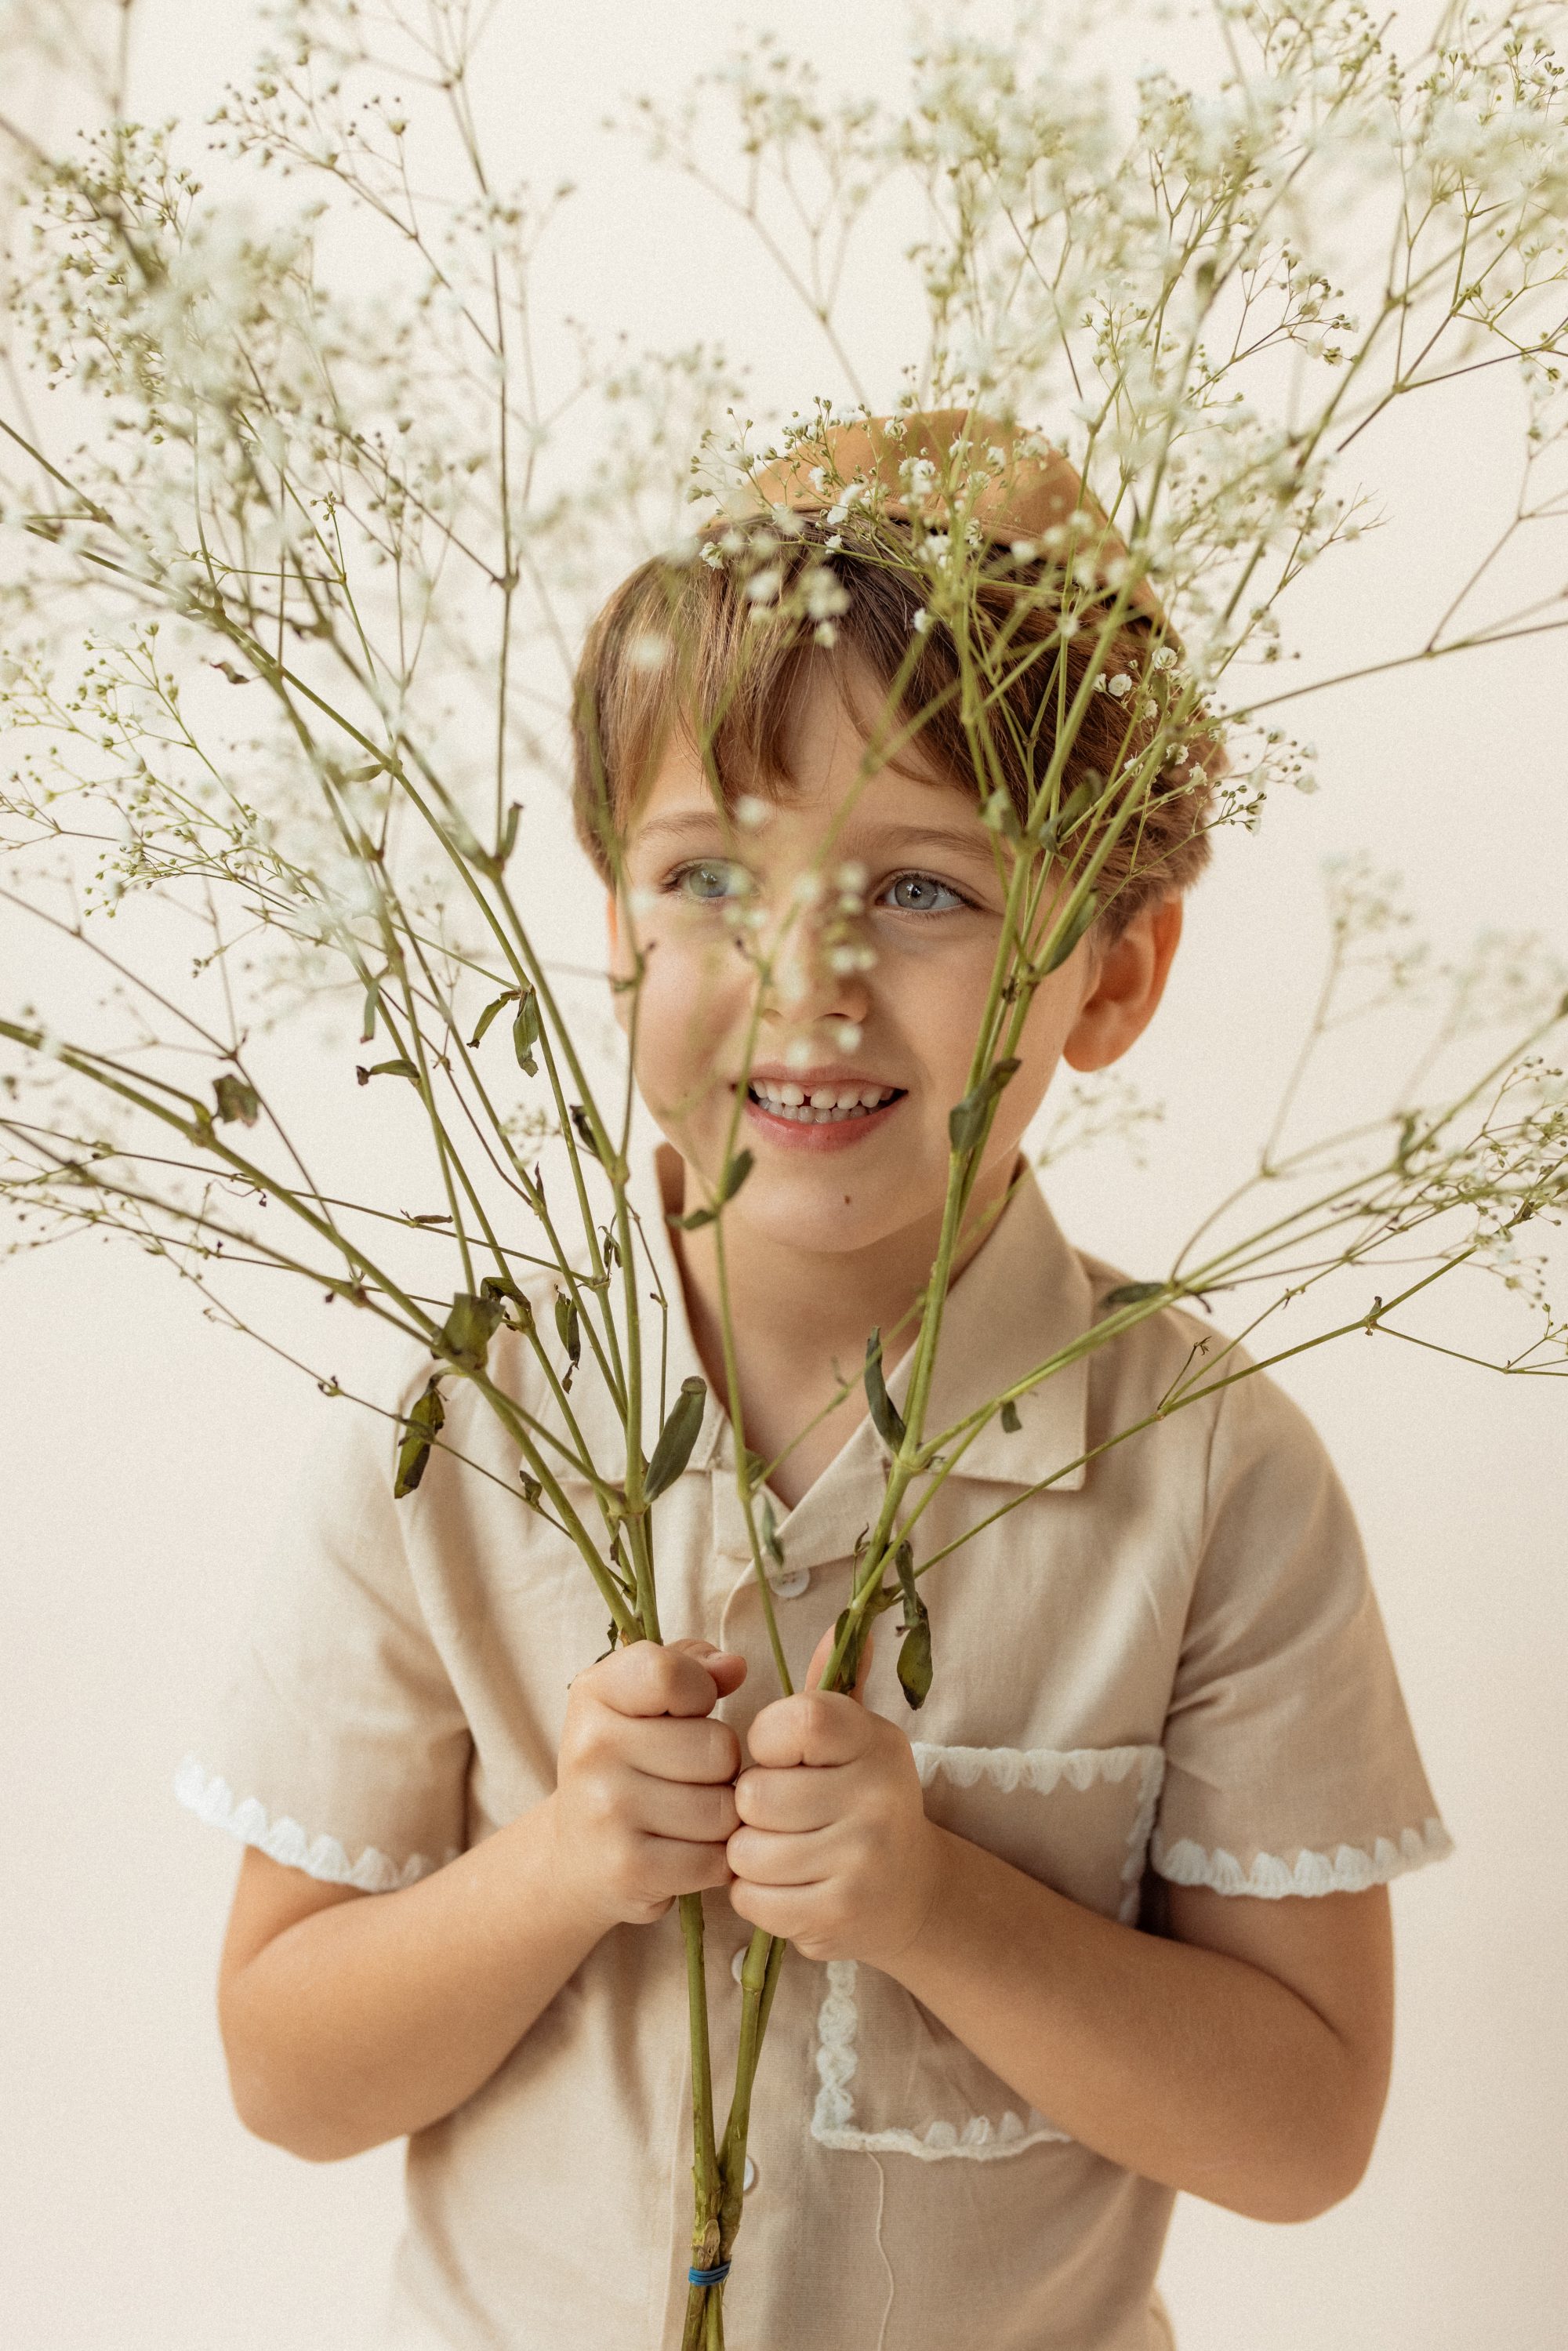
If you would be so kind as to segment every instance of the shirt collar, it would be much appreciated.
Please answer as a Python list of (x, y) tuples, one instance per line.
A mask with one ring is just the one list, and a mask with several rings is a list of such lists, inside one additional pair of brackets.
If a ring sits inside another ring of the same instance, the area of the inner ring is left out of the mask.
[[(984, 1241), (950, 1287), (925, 1422), (931, 1435), (961, 1421), (1089, 1330), (1092, 1318), (1092, 1288), (1080, 1259), (1062, 1236), (1032, 1173), (1025, 1170)], [(644, 1446), (651, 1453), (659, 1427), (661, 1322), (664, 1326), (664, 1397), (668, 1410), (687, 1376), (706, 1377), (690, 1330), (679, 1270), (665, 1219), (679, 1206), (680, 1162), (669, 1145), (659, 1145), (634, 1176), (630, 1195), (646, 1251), (639, 1286), (643, 1303)], [(1082, 1356), (1016, 1400), (1019, 1427), (1009, 1432), (994, 1415), (965, 1447), (951, 1476), (1016, 1488), (1051, 1480), (1050, 1490), (1074, 1490), (1083, 1484), (1089, 1362)], [(845, 1555), (860, 1529), (839, 1523), (864, 1510), (866, 1495), (879, 1486), (887, 1451), (867, 1418), (781, 1526), (792, 1529), (791, 1557), (831, 1539)], [(604, 1382), (587, 1360), (569, 1399), (590, 1453), (607, 1477), (619, 1481), (624, 1469), (624, 1433)], [(721, 1398), (710, 1389), (686, 1474), (733, 1470), (730, 1424)], [(913, 1343), (889, 1374), (887, 1385), (895, 1405), (904, 1402), (913, 1366)], [(562, 1422), (553, 1404), (540, 1416), (559, 1429)]]

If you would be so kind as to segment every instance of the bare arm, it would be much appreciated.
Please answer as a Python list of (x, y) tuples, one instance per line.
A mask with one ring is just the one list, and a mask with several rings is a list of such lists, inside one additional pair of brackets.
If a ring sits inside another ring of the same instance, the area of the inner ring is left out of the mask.
[(573, 1683), (554, 1794), (458, 1859), (413, 1886), (382, 1896), (322, 1884), (252, 1849), (245, 1855), (220, 1969), (219, 2016), (237, 2112), (252, 2131), (312, 2160), (334, 2160), (424, 2126), (453, 2111), (489, 2078), (602, 1936), (616, 1923), (646, 1923), (663, 1915), (677, 1894), (727, 1882), (724, 1841), (737, 1820), (730, 1784), (739, 1758), (734, 1732), (710, 1717), (714, 1703), (744, 1677), (744, 1663), (700, 1644), (642, 1645), (604, 1660)]
[(1073, 2137), (1124, 2167), (1256, 2219), (1286, 2221), (1310, 2219), (1352, 2192), (1369, 2160), (1386, 2091), (1392, 2040), (1392, 1947), (1387, 1890), (1270, 1901), (1172, 1888), (1173, 1941), (1138, 1932), (1078, 1906), (973, 1844), (935, 1829), (945, 1853), (937, 1896), (921, 1930), (888, 1970), (989, 2066)]
[(749, 1732), (752, 1764), (737, 1784), (741, 1826), (730, 1842), (737, 1912), (819, 1959), (861, 1959), (896, 1979), (1004, 2081), (1078, 2140), (1128, 2168), (1252, 2217), (1283, 2221), (1311, 2218), (1350, 2192), (1365, 2169), (1385, 2096), (1392, 2041), (1392, 1947), (1386, 1891), (1272, 1901), (1171, 1888), (1173, 1940), (1145, 1934), (1086, 1909), (926, 1818), (915, 1762), (904, 1732), (848, 1698), (810, 1691), (764, 1708)]

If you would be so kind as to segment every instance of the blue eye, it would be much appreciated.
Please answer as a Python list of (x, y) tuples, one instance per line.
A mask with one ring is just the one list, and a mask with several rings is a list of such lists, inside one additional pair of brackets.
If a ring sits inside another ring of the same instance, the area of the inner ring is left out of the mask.
[(682, 868), (671, 877), (669, 887), (686, 900), (699, 904), (716, 904), (747, 894), (750, 880), (742, 867), (723, 860), (712, 859), (696, 862)]
[(965, 906), (969, 903), (947, 883), (930, 874), (913, 872), (895, 877), (885, 888), (884, 899), (899, 910), (921, 913), (945, 913)]

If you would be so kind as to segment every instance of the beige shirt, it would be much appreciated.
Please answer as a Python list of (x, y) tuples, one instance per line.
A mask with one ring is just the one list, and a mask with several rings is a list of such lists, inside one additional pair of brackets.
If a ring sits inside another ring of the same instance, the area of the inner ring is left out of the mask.
[[(910, 1730), (931, 1815), (1101, 1914), (1134, 1922), (1153, 1876), (1268, 1898), (1368, 1886), (1445, 1852), (1346, 1499), (1302, 1414), (1260, 1374), (1176, 1412), (1088, 1462), (1079, 1458), (1150, 1412), (1215, 1326), (1166, 1311), (1023, 1399), (1016, 1434), (990, 1423), (930, 1506), (919, 1558), (1074, 1462), (930, 1573), (936, 1683), (919, 1717), (904, 1708), (887, 1640), (872, 1667), (869, 1701)], [(415, 1495), (392, 1502), (393, 1426), (344, 1406), (281, 1548), (233, 1685), (178, 1792), (202, 1816), (316, 1876), (382, 1892), (432, 1871), (549, 1792), (569, 1681), (606, 1647), (605, 1608), (570, 1547), (516, 1500), (517, 1452), (465, 1384), (451, 1383), (446, 1437), (491, 1478), (435, 1453)], [(788, 1957), (753, 2106), (754, 2178), (726, 2304), (735, 2351), (1153, 2351), (1170, 2338), (1153, 2283), (1174, 2195), (1075, 2143), (1028, 2105), (897, 1984), (867, 1967)], [(408, 2214), (386, 2340), (406, 2351), (490, 2346), (518, 2351), (674, 2351), (680, 2338), (691, 2218), (685, 1989), (674, 1917), (608, 1935), (483, 2089), (408, 2145)], [(1030, 1181), (952, 1290), (927, 1428), (938, 1430), (1086, 1328), (1119, 1274), (1071, 1250)], [(712, 1400), (687, 1470), (654, 1507), (663, 1624), (745, 1653), (749, 1679), (723, 1710), (742, 1732), (774, 1685), (734, 1481), (728, 1424)], [(876, 1513), (885, 1456), (866, 1421), (781, 1525), (779, 1617), (796, 1677), (846, 1596), (854, 1541)], [(739, 2008), (728, 1979), (747, 1933), (718, 1895), (707, 1897), (716, 2075), (723, 2111)], [(614, 1414), (585, 1366), (573, 1397), (601, 1466), (622, 1458)], [(656, 1238), (671, 1303), (667, 1393), (697, 1366), (665, 1243)], [(538, 1370), (510, 1335), (492, 1355), (505, 1382), (542, 1412)], [(399, 1399), (404, 1409), (430, 1373), (422, 1361)]]

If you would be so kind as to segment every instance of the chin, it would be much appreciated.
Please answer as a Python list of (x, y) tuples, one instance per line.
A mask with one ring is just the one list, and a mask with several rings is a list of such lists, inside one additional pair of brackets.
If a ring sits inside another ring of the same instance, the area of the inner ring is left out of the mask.
[[(746, 1221), (749, 1229), (771, 1247), (803, 1255), (849, 1254), (873, 1247), (909, 1223), (920, 1211), (890, 1196), (889, 1188), (867, 1172), (856, 1176), (847, 1169), (823, 1169), (798, 1174), (758, 1167), (748, 1181)], [(942, 1194), (937, 1192), (935, 1212), (939, 1217)]]

